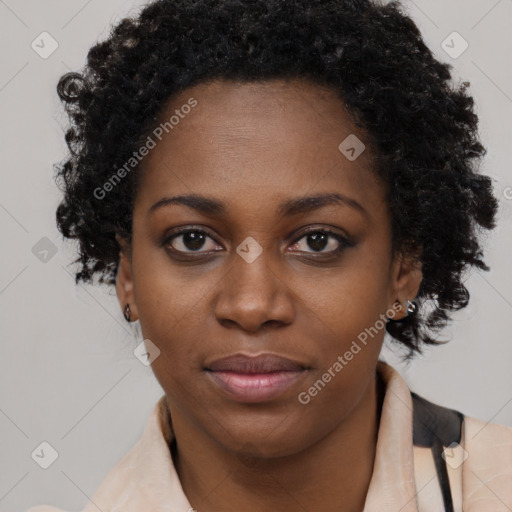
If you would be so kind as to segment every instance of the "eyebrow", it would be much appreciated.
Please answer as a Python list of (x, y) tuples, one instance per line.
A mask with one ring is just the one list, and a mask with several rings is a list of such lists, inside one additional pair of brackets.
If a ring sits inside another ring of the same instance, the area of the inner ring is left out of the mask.
[[(306, 196), (290, 199), (285, 201), (278, 206), (277, 211), (278, 215), (284, 217), (288, 217), (309, 212), (328, 205), (339, 204), (348, 206), (367, 216), (367, 212), (359, 202), (343, 194), (337, 193), (327, 193), (310, 196)], [(163, 197), (148, 209), (148, 215), (163, 207), (169, 206), (175, 204), (180, 204), (196, 210), (205, 215), (219, 216), (227, 214), (227, 209), (223, 202), (204, 196), (195, 194)]]

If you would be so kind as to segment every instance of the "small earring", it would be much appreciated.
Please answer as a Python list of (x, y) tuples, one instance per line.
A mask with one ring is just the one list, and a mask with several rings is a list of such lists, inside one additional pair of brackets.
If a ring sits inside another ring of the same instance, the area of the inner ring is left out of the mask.
[(126, 303), (124, 310), (124, 317), (128, 323), (129, 322), (131, 321), (131, 312), (130, 307), (128, 303)]
[[(386, 322), (400, 322), (405, 320), (408, 316), (412, 314), (416, 311), (417, 307), (416, 303), (411, 301), (407, 300), (407, 304), (406, 306), (407, 312), (408, 314), (404, 317), (397, 320), (393, 319), (395, 318), (386, 317)], [(401, 302), (397, 299), (396, 299), (394, 304), (401, 306)]]

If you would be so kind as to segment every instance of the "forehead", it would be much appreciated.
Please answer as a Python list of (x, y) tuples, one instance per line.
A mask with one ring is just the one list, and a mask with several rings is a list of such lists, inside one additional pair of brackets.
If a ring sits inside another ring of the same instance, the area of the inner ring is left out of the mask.
[(250, 197), (267, 209), (271, 201), (318, 192), (340, 192), (352, 197), (360, 203), (382, 203), (383, 189), (373, 170), (373, 155), (368, 147), (353, 161), (342, 151), (356, 142), (356, 150), (360, 152), (366, 137), (353, 123), (342, 101), (333, 90), (304, 80), (274, 80), (249, 83), (217, 80), (188, 88), (167, 102), (155, 124), (159, 138), (150, 133), (156, 144), (142, 163), (142, 178), (137, 201), (146, 203), (158, 201), (165, 194), (190, 194), (213, 195), (226, 203), (242, 202)]

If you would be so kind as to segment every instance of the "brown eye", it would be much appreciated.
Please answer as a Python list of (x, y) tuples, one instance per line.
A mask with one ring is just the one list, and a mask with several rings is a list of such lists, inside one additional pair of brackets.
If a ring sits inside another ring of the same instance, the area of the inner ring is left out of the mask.
[[(294, 243), (293, 248), (302, 252), (323, 253), (321, 254), (330, 253), (336, 253), (341, 251), (345, 247), (350, 245), (347, 239), (340, 234), (325, 230), (314, 230), (306, 233)], [(307, 251), (308, 247), (313, 251)]]
[[(208, 252), (216, 249), (218, 245), (213, 238), (203, 231), (195, 229), (188, 229), (175, 233), (166, 239), (165, 244), (168, 247), (173, 251), (184, 253), (189, 253)], [(208, 243), (208, 239), (213, 242)]]

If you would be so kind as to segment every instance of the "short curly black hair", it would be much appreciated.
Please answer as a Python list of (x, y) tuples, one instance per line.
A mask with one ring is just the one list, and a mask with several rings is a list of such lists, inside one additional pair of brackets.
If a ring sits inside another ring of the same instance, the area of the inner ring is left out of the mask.
[(215, 79), (234, 80), (243, 82), (303, 78), (336, 91), (344, 102), (355, 124), (364, 132), (376, 155), (375, 173), (387, 184), (393, 250), (420, 255), (423, 277), (418, 295), (419, 309), (403, 320), (386, 323), (387, 333), (407, 347), (410, 355), (421, 351), (421, 345), (441, 342), (432, 335), (448, 323), (450, 312), (466, 307), (470, 295), (463, 283), (464, 272), (471, 266), (490, 270), (482, 260), (481, 229), (493, 230), (498, 206), (490, 177), (478, 174), (477, 164), (487, 152), (478, 139), (478, 116), (473, 112), (474, 99), (466, 94), (468, 83), (451, 84), (451, 65), (435, 60), (412, 19), (405, 14), (397, 0), (382, 5), (373, 0), (156, 0), (112, 27), (107, 39), (91, 47), (83, 70), (62, 75), (56, 88), (71, 121), (65, 136), (70, 155), (55, 167), (57, 180), (64, 197), (57, 211), (58, 228), (65, 237), (78, 240), (77, 281), (91, 282), (96, 275), (101, 283), (114, 284), (120, 250), (115, 234), (131, 242), (132, 215), (137, 173), (133, 172), (101, 199), (93, 192), (130, 158), (152, 128), (169, 99), (190, 86)]

